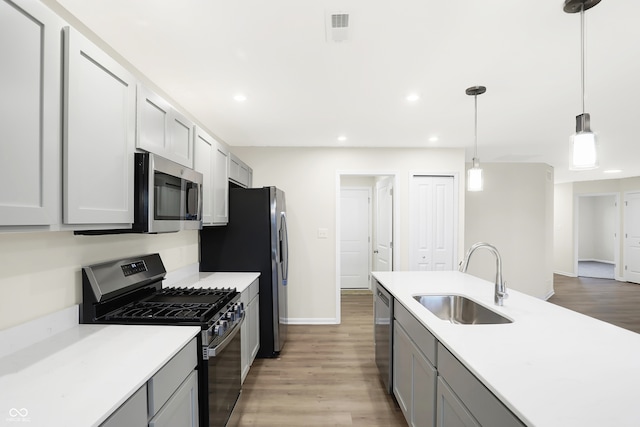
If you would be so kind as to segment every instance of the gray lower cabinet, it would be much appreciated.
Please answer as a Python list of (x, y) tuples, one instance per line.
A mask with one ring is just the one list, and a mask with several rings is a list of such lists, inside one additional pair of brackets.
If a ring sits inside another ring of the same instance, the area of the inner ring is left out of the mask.
[[(438, 347), (438, 372), (441, 378), (473, 417), (477, 421), (477, 425), (491, 427), (524, 427), (525, 425), (455, 357), (439, 342)], [(455, 426), (460, 424), (437, 424), (441, 426)]]
[(190, 343), (185, 346), (150, 379), (108, 418), (100, 427), (198, 427), (199, 422), (198, 413), (198, 383), (196, 367), (197, 363), (197, 339), (193, 338)]
[(113, 413), (100, 427), (142, 427), (147, 426), (147, 386), (145, 384), (132, 396)]
[(241, 300), (244, 304), (245, 316), (245, 320), (241, 327), (241, 345), (242, 381), (243, 383), (258, 352), (260, 340), (259, 335), (259, 279), (255, 279), (241, 294)]
[[(411, 316), (405, 308), (396, 301), (394, 305), (393, 378), (393, 391), (397, 401), (410, 427), (431, 427), (435, 425), (436, 405), (436, 388), (437, 372), (433, 364), (436, 341), (434, 337)], [(409, 331), (416, 331), (414, 335), (410, 335)]]
[(437, 386), (437, 418), (436, 427), (480, 427), (480, 425), (472, 416), (464, 405), (441, 377), (439, 376)]
[(523, 423), (488, 389), (397, 300), (394, 300), (393, 343), (393, 393), (410, 427), (525, 427)]
[(149, 422), (149, 427), (198, 427), (198, 422), (197, 401), (198, 397), (197, 390), (197, 372), (193, 369), (187, 378), (157, 413), (153, 417)]

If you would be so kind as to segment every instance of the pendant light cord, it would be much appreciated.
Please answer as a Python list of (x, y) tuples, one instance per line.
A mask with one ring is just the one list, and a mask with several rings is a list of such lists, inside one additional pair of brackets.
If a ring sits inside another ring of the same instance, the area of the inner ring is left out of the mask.
[(475, 141), (474, 158), (477, 158), (477, 124), (478, 120), (477, 119), (478, 115), (477, 114), (477, 95), (474, 95), (475, 115), (474, 127), (475, 129)]
[(586, 110), (585, 105), (585, 19), (584, 2), (581, 7), (581, 13), (580, 11), (581, 19), (581, 82), (582, 104), (582, 110), (584, 114)]

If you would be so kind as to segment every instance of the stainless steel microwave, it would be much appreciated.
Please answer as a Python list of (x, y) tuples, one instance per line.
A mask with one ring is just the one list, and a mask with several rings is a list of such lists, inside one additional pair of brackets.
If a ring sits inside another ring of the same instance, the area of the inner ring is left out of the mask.
[(151, 153), (135, 153), (135, 166), (134, 217), (133, 232), (152, 233), (163, 233), (198, 229), (202, 229), (202, 187), (203, 179), (202, 174), (186, 167)]

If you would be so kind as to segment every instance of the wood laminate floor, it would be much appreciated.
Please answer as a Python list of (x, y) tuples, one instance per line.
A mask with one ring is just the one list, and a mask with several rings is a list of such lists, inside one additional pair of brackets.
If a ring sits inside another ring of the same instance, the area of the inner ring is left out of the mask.
[(385, 393), (375, 364), (373, 342), (373, 293), (343, 293), (341, 307), (342, 325), (289, 325), (287, 341), (279, 359), (256, 359), (243, 385), (243, 392), (230, 424), (235, 426), (286, 427), (336, 426), (407, 427), (403, 415), (391, 396)]
[(640, 285), (631, 283), (605, 279), (586, 278), (582, 277), (573, 278), (559, 275), (554, 275), (554, 286), (555, 294), (547, 301), (635, 332), (640, 334)]

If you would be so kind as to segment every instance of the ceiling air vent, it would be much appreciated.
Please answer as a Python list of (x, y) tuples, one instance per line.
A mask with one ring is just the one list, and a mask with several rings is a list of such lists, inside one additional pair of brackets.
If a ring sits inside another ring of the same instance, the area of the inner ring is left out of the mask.
[(349, 36), (349, 25), (350, 17), (348, 13), (342, 12), (329, 12), (326, 17), (326, 37), (328, 42), (340, 42), (348, 40)]

